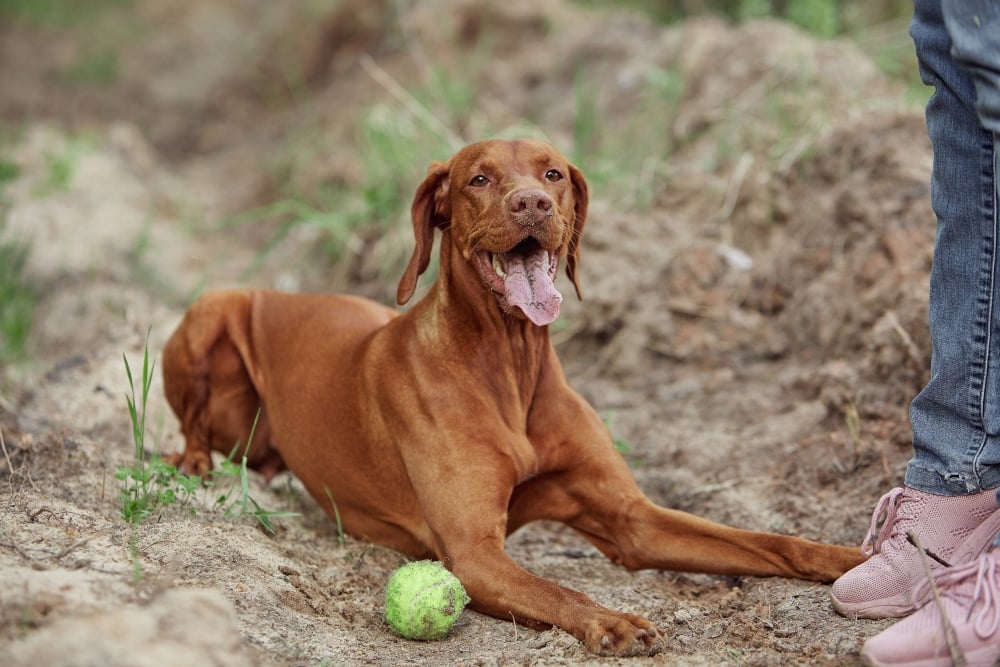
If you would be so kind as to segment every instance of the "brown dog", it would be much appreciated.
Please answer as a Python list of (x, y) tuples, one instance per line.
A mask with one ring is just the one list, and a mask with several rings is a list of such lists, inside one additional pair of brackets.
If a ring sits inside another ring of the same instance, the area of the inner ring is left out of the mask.
[(631, 569), (655, 568), (736, 575), (773, 575), (830, 581), (862, 560), (858, 549), (823, 545), (794, 537), (735, 529), (655, 505), (641, 493), (597, 413), (567, 385), (545, 326), (556, 318), (561, 298), (552, 283), (561, 259), (576, 288), (579, 243), (587, 212), (588, 189), (582, 174), (552, 147), (535, 141), (487, 141), (465, 147), (446, 163), (433, 163), (411, 206), (417, 246), (399, 285), (398, 303), (407, 303), (430, 259), (435, 227), (441, 230), (440, 273), (426, 297), (405, 314), (350, 296), (291, 295), (267, 291), (229, 291), (209, 294), (194, 304), (164, 349), (163, 364), (167, 397), (181, 421), (187, 449), (171, 459), (186, 471), (202, 474), (212, 469), (210, 450), (228, 451), (245, 440), (260, 405), (264, 411), (248, 453), (249, 464), (270, 476), (287, 465), (332, 517), (336, 508), (346, 532), (417, 557), (433, 557), (446, 563), (463, 583), (477, 611), (538, 627), (559, 626), (599, 653), (640, 654), (657, 649), (656, 627), (644, 618), (603, 608), (582, 594), (536, 576), (516, 565), (504, 552), (505, 535), (536, 519), (558, 520), (574, 528), (612, 560)]

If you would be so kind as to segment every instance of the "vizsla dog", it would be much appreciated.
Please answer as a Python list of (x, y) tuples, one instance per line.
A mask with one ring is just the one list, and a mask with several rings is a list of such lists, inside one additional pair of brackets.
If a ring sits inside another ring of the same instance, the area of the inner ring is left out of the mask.
[(789, 536), (736, 529), (654, 504), (641, 493), (596, 411), (568, 386), (546, 327), (558, 316), (561, 299), (553, 281), (562, 260), (577, 293), (579, 246), (588, 207), (588, 187), (581, 173), (553, 148), (541, 142), (492, 140), (466, 146), (445, 163), (433, 162), (411, 205), (416, 247), (398, 287), (398, 303), (406, 304), (428, 265), (437, 228), (441, 233), (439, 274), (426, 296), (403, 315), (362, 298), (334, 295), (298, 295), (259, 290), (211, 292), (193, 305), (163, 351), (166, 396), (180, 420), (187, 448), (171, 460), (190, 473), (209, 473), (212, 449), (228, 453), (237, 442), (245, 443), (258, 408), (264, 408), (253, 441), (246, 446), (249, 464), (269, 477), (287, 466), (332, 517), (335, 504), (345, 531), (416, 557), (440, 559), (459, 577), (477, 611), (536, 627), (559, 626), (601, 654), (641, 654), (658, 650), (658, 631), (648, 619), (602, 607), (584, 595), (527, 572), (504, 553), (505, 536), (529, 522), (546, 518), (569, 524), (613, 561), (633, 570), (655, 568), (735, 575), (784, 576), (829, 582), (862, 560), (858, 549), (820, 544)]

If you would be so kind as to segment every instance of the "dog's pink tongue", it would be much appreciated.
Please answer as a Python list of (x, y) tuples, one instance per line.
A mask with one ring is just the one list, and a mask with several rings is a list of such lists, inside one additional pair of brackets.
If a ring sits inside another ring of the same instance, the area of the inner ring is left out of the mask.
[(508, 257), (505, 281), (505, 298), (509, 305), (519, 307), (532, 322), (539, 326), (548, 325), (558, 317), (562, 297), (548, 273), (549, 266), (546, 260), (547, 255), (542, 249), (526, 257), (512, 255)]

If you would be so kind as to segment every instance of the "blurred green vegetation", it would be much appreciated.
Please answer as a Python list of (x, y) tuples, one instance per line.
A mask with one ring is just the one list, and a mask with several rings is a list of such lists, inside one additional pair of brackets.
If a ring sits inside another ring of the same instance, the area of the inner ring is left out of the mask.
[[(288, 139), (289, 150), (275, 159), (271, 169), (280, 194), (274, 203), (239, 216), (238, 223), (277, 222), (277, 231), (259, 259), (294, 229), (306, 227), (320, 231), (320, 256), (337, 264), (349, 256), (368, 256), (388, 285), (395, 280), (410, 251), (409, 202), (430, 158), (448, 157), (457, 147), (456, 138), (466, 136), (477, 104), (479, 72), (490, 64), (486, 37), (462, 62), (448, 66), (436, 64), (421, 82), (407, 82), (398, 103), (376, 105), (364, 114), (357, 129), (359, 178), (344, 182), (328, 182), (304, 191), (295, 187), (294, 173), (329, 149), (311, 127), (294, 129)], [(669, 158), (682, 140), (670, 134), (687, 84), (678, 70), (649, 69), (641, 82), (639, 99), (626, 118), (607, 119), (598, 98), (602, 83), (597, 74), (582, 66), (575, 75), (571, 160), (585, 171), (592, 186), (627, 206), (644, 211), (652, 202), (657, 185), (669, 178)], [(674, 2), (647, 0), (574, 0), (579, 6), (598, 8), (630, 8), (667, 23), (697, 15), (716, 14), (735, 22), (770, 17), (791, 22), (822, 39), (840, 37), (854, 40), (888, 75), (909, 83), (917, 96), (926, 94), (917, 77), (912, 45), (906, 29), (912, 6), (902, 0), (713, 0)], [(768, 159), (778, 160), (815, 127), (816, 110), (798, 102), (797, 87), (812, 85), (809, 77), (791, 68), (767, 84), (777, 89), (768, 97), (762, 112), (775, 131)], [(760, 138), (747, 138), (735, 118), (718, 132), (717, 163), (735, 159)], [(475, 127), (475, 136), (545, 136), (529, 114), (514, 128)]]
[(0, 0), (0, 16), (30, 21), (35, 23), (67, 28), (75, 27), (93, 20), (95, 16), (109, 9), (126, 7), (132, 4), (133, 0)]
[(61, 77), (62, 82), (71, 85), (109, 85), (115, 83), (119, 76), (120, 64), (119, 51), (122, 45), (135, 38), (138, 28), (132, 12), (126, 11), (134, 5), (134, 0), (0, 0), (0, 25), (6, 22), (75, 34), (86, 44), (80, 49), (74, 61), (62, 66)]
[(30, 331), (37, 295), (23, 273), (30, 247), (26, 240), (9, 237), (3, 234), (7, 215), (6, 186), (20, 176), (20, 169), (0, 153), (0, 365), (21, 359), (24, 355), (25, 347)]
[(790, 21), (819, 36), (832, 37), (843, 34), (852, 34), (869, 26), (901, 18), (908, 19), (912, 11), (912, 1), (906, 0), (665, 0), (575, 0), (579, 5), (597, 7), (627, 7), (646, 14), (661, 22), (667, 23), (698, 15), (713, 14), (724, 16), (737, 21), (751, 18), (772, 17)]
[[(302, 226), (318, 232), (317, 254), (326, 262), (348, 265), (362, 257), (391, 285), (410, 250), (409, 202), (430, 158), (447, 158), (457, 147), (457, 138), (470, 136), (544, 136), (529, 114), (515, 127), (489, 127), (473, 123), (479, 91), (474, 86), (483, 68), (490, 66), (490, 47), (485, 41), (457, 65), (434, 65), (421, 82), (407, 82), (396, 102), (371, 107), (360, 118), (356, 129), (357, 161), (354, 177), (303, 184), (296, 176), (332, 150), (322, 137), (323, 128), (308, 124), (289, 129), (285, 149), (272, 156), (269, 164), (276, 194), (270, 203), (229, 220), (230, 225), (269, 223), (273, 233), (259, 260), (291, 232)], [(596, 73), (582, 67), (575, 75), (571, 159), (587, 173), (592, 186), (641, 211), (651, 204), (657, 185), (669, 178), (669, 158), (682, 140), (670, 134), (687, 84), (678, 70), (647, 70), (641, 83), (641, 95), (627, 117), (608, 122), (599, 100), (600, 82)], [(711, 13), (735, 22), (770, 17), (788, 21), (821, 38), (849, 38), (858, 44), (885, 73), (908, 83), (916, 98), (927, 95), (916, 74), (912, 44), (905, 29), (913, 6), (906, 0), (573, 0), (583, 7), (630, 8), (665, 23)], [(0, 20), (67, 31), (84, 37), (75, 61), (62, 67), (60, 82), (72, 86), (114, 85), (126, 53), (121, 46), (152, 26), (136, 26), (135, 0), (0, 0)], [(761, 112), (775, 129), (770, 158), (782, 156), (810, 130), (811, 114), (778, 94), (769, 97)], [(8, 296), (27, 287), (19, 278), (27, 251), (23, 242), (0, 245), (0, 305), (9, 315), (14, 340), (32, 300)], [(73, 172), (76, 154), (71, 144), (63, 154), (47, 156), (48, 191), (64, 190)], [(749, 138), (725, 126), (718, 133), (717, 163), (735, 159), (748, 148)], [(809, 83), (790, 75), (773, 83), (787, 90)], [(0, 228), (2, 224), (2, 184), (17, 175), (5, 174), (0, 160)], [(2, 349), (17, 350), (20, 346), (6, 343)]]
[(774, 18), (788, 21), (821, 38), (847, 37), (856, 42), (886, 74), (907, 82), (911, 98), (918, 100), (926, 99), (926, 93), (917, 71), (912, 41), (909, 37), (907, 27), (913, 11), (912, 0), (574, 0), (578, 5), (592, 7), (626, 7), (645, 14), (660, 22), (669, 23), (700, 15), (718, 15), (735, 22), (760, 18)]

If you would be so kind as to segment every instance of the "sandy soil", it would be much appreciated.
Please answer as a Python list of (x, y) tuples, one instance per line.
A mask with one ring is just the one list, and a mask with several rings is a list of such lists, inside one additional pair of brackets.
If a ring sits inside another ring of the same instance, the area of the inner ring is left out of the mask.
[[(361, 183), (366, 142), (359, 125), (376, 108), (407, 118), (407, 106), (384, 83), (424, 81), (438, 63), (475, 73), (473, 110), (447, 127), (461, 141), (494, 132), (543, 134), (568, 152), (573, 149), (578, 67), (586, 66), (603, 132), (646, 102), (635, 83), (652, 73), (672, 72), (684, 83), (682, 93), (651, 118), (672, 149), (667, 164), (592, 181), (593, 201), (581, 265), (584, 302), (566, 302), (555, 336), (570, 380), (607, 418), (642, 486), (657, 502), (737, 525), (849, 544), (861, 542), (874, 501), (900, 479), (910, 445), (905, 405), (924, 380), (928, 354), (925, 299), (934, 222), (927, 199), (930, 157), (921, 114), (851, 43), (815, 41), (783, 23), (759, 22), (736, 27), (708, 18), (666, 28), (629, 14), (595, 14), (558, 2), (347, 4), (331, 16), (268, 2), (146, 0), (108, 25), (127, 31), (113, 84), (66, 83), (62, 72), (112, 28), (98, 27), (85, 34), (32, 24), (0, 27), (1, 84), (0, 121), (16, 130), (4, 153), (22, 172), (8, 188), (7, 232), (35, 239), (28, 272), (42, 293), (27, 363), (0, 370), (0, 665), (645, 664), (854, 665), (862, 641), (885, 624), (841, 618), (831, 610), (826, 586), (785, 580), (623, 571), (560, 525), (531, 525), (509, 538), (509, 554), (534, 572), (580, 590), (606, 605), (651, 617), (668, 637), (662, 654), (639, 659), (596, 658), (561, 630), (538, 632), (467, 611), (446, 641), (416, 644), (393, 636), (382, 618), (383, 584), (402, 556), (348, 537), (342, 545), (333, 526), (288, 474), (268, 485), (252, 473), (250, 492), (265, 508), (298, 512), (269, 536), (249, 517), (227, 517), (199, 499), (199, 512), (169, 507), (138, 528), (131, 557), (129, 528), (120, 517), (118, 467), (133, 462), (122, 353), (139, 366), (146, 332), (155, 355), (193, 294), (207, 287), (241, 284), (350, 291), (388, 300), (395, 290), (395, 262), (408, 251), (405, 225), (378, 238), (356, 235), (336, 263), (315, 258), (322, 234), (299, 228), (261, 256), (277, 222), (221, 229), (225, 216), (277, 199), (281, 182), (309, 191), (330, 183)], [(149, 408), (150, 450), (169, 452), (183, 447), (157, 378)], [(52, 188), (52, 156), (72, 156), (72, 180)], [(408, 187), (414, 187), (423, 168), (442, 154), (422, 156)]]

